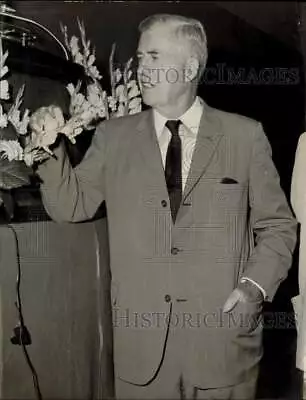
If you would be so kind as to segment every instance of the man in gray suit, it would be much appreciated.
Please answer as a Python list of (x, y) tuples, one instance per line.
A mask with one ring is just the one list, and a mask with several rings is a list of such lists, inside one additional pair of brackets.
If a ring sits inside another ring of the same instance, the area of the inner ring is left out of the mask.
[(141, 34), (137, 53), (139, 62), (138, 74), (143, 100), (151, 109), (138, 114), (101, 123), (95, 133), (92, 144), (83, 161), (72, 169), (62, 145), (55, 150), (58, 159), (49, 159), (37, 168), (43, 182), (41, 188), (44, 204), (51, 217), (57, 221), (75, 222), (90, 219), (104, 200), (107, 206), (112, 280), (111, 287), (113, 312), (115, 384), (117, 399), (254, 399), (259, 360), (262, 355), (262, 326), (261, 313), (263, 300), (272, 301), (280, 282), (286, 278), (296, 240), (296, 225), (279, 182), (279, 178), (271, 157), (271, 149), (260, 123), (245, 117), (211, 108), (196, 94), (199, 78), (204, 70), (207, 57), (206, 36), (202, 25), (198, 20), (172, 15), (154, 15), (140, 24)]

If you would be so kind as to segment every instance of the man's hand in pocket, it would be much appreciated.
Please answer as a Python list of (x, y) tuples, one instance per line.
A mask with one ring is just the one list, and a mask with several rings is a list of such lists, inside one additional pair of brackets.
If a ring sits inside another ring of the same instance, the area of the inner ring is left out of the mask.
[(238, 287), (232, 292), (225, 303), (223, 308), (223, 312), (228, 313), (232, 312), (235, 319), (235, 323), (238, 324), (239, 323), (241, 327), (246, 327), (247, 331), (253, 330), (258, 324), (262, 309), (262, 305), (264, 298), (262, 292), (253, 283), (248, 281), (243, 282), (239, 283)]

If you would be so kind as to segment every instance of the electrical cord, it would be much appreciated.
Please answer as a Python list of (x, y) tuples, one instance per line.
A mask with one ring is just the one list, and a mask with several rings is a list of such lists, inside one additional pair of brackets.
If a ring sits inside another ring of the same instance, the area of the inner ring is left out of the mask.
[(33, 383), (37, 400), (43, 400), (40, 388), (38, 376), (33, 364), (28, 353), (26, 346), (32, 343), (30, 334), (24, 323), (24, 319), (22, 310), (22, 306), (20, 290), (21, 282), (21, 273), (20, 256), (18, 239), (16, 231), (12, 225), (8, 224), (7, 227), (12, 231), (14, 236), (16, 249), (17, 259), (17, 265), (18, 269), (16, 286), (17, 298), (15, 304), (18, 312), (19, 326), (14, 329), (14, 336), (11, 340), (12, 344), (17, 344), (22, 346), (23, 353), (25, 357), (27, 363), (31, 371), (32, 375)]

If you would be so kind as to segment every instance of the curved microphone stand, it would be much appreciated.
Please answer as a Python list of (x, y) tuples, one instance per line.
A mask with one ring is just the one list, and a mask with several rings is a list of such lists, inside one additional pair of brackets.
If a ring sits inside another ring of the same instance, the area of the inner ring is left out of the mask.
[[(0, 17), (8, 18), (13, 20), (24, 22), (39, 28), (50, 36), (57, 44), (60, 48), (64, 54), (66, 60), (70, 60), (69, 59), (68, 53), (64, 45), (51, 31), (41, 24), (31, 19), (19, 16), (15, 14), (16, 10), (9, 6), (5, 3), (0, 4)], [(7, 25), (9, 30), (5, 31), (1, 30), (6, 25), (0, 22), (0, 36), (8, 40), (18, 41), (25, 47), (29, 41), (27, 43), (27, 39), (34, 40), (37, 38), (31, 34), (28, 30), (23, 29), (23, 33), (19, 26), (16, 30), (21, 32), (21, 38), (15, 37), (10, 33), (14, 33), (14, 29), (17, 28), (12, 25)]]

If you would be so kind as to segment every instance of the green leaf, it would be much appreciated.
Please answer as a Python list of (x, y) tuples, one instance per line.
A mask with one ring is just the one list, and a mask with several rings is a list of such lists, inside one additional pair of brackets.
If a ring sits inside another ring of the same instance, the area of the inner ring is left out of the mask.
[(0, 189), (4, 189), (6, 190), (20, 187), (26, 185), (30, 184), (30, 175), (34, 172), (28, 167), (27, 167), (25, 163), (21, 161), (15, 161), (17, 160), (10, 161), (4, 158), (0, 158)]

